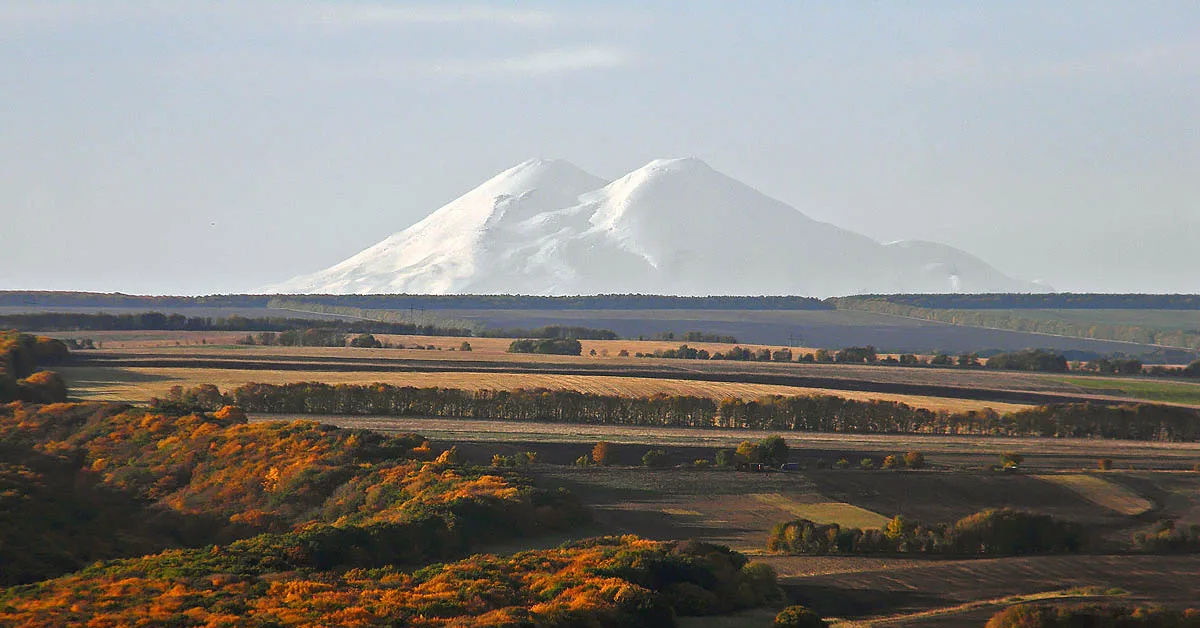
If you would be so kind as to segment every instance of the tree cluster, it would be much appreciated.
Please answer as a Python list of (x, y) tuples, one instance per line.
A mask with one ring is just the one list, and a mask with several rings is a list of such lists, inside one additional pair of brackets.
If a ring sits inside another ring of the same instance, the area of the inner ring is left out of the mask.
[(1194, 524), (1186, 526), (1178, 524), (1175, 520), (1165, 520), (1158, 523), (1149, 530), (1138, 532), (1132, 535), (1133, 548), (1137, 550), (1152, 553), (1193, 553), (1200, 552), (1200, 525)]
[(13, 331), (0, 331), (0, 403), (15, 401), (28, 401), (38, 403), (51, 403), (65, 401), (67, 393), (65, 381), (54, 371), (37, 370), (39, 366), (53, 364), (68, 359), (70, 354), (65, 344), (52, 338), (24, 334)]
[[(261, 332), (255, 335), (248, 335), (238, 340), (237, 344), (246, 345), (275, 346), (345, 347), (347, 343), (346, 334), (336, 330), (317, 328), (289, 330), (278, 333), (274, 332)], [(373, 341), (374, 337), (369, 334), (364, 334), (356, 337), (356, 341), (368, 336)]]
[(291, 384), (248, 384), (222, 394), (210, 385), (175, 392), (157, 403), (208, 409), (234, 403), (252, 413), (419, 416), (446, 418), (471, 418), (607, 425), (757, 429), (775, 431), (916, 434), (961, 434), (1011, 436), (1078, 437), (1187, 442), (1200, 440), (1200, 411), (1185, 407), (1144, 404), (1109, 406), (1094, 404), (1052, 404), (1001, 414), (989, 409), (953, 413), (911, 407), (904, 403), (877, 400), (863, 401), (829, 395), (765, 396), (750, 401), (660, 394), (648, 397), (626, 397), (565, 390), (523, 389), (508, 391), (403, 387), (380, 383), (365, 385), (306, 382)]
[(1144, 365), (1140, 360), (1133, 358), (1101, 358), (1090, 361), (1083, 365), (1083, 370), (1095, 372), (1103, 374), (1124, 375), (1137, 375), (1142, 374)]
[(508, 328), (485, 329), (475, 334), (481, 337), (502, 338), (564, 339), (597, 340), (614, 340), (620, 337), (614, 332), (606, 329), (599, 329), (577, 326), (548, 325), (532, 329)]
[(286, 332), (291, 330), (315, 328), (346, 333), (384, 333), (402, 335), (471, 336), (471, 328), (368, 320), (321, 319), (284, 317), (259, 317), (251, 318), (235, 315), (218, 318), (203, 316), (186, 316), (175, 313), (151, 312), (121, 314), (44, 312), (0, 315), (0, 328), (8, 327), (24, 330), (57, 331), (144, 330), (187, 331), (253, 331)]
[(1047, 604), (1023, 604), (1010, 607), (994, 614), (984, 628), (1075, 628), (1085, 626), (1089, 628), (1200, 628), (1200, 609), (1188, 609), (1180, 611), (1154, 607), (1137, 607), (1097, 604), (1053, 605)]
[(899, 515), (893, 518), (884, 529), (843, 528), (837, 524), (818, 524), (803, 518), (779, 523), (773, 529), (767, 543), (767, 550), (790, 554), (880, 554), (913, 553), (955, 555), (1010, 555), (1078, 552), (1086, 541), (1081, 525), (1062, 521), (1047, 515), (1029, 513), (1005, 508), (981, 511), (953, 523), (927, 526)]
[(521, 339), (513, 341), (508, 348), (506, 352), (515, 353), (551, 354), (558, 355), (582, 355), (582, 346), (578, 339), (570, 338), (545, 338), (543, 339)]
[(1014, 352), (997, 354), (988, 358), (986, 367), (991, 369), (1047, 372), (1066, 372), (1070, 369), (1066, 358), (1061, 354), (1039, 349), (1033, 349)]

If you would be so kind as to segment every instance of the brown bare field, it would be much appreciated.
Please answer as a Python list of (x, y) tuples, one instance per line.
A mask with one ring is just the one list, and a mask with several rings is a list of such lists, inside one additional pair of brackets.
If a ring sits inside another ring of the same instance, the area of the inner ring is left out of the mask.
[(1152, 502), (1127, 488), (1108, 481), (1103, 477), (1093, 474), (1048, 474), (1035, 476), (1040, 479), (1066, 487), (1078, 493), (1089, 500), (1122, 514), (1134, 516), (1147, 512), (1153, 508)]
[[(702, 453), (710, 458), (716, 449), (736, 447), (743, 440), (758, 440), (771, 433), (784, 436), (795, 455), (810, 461), (823, 457), (831, 462), (843, 457), (856, 462), (862, 457), (917, 450), (925, 453), (932, 464), (952, 468), (990, 466), (996, 464), (1002, 451), (1024, 452), (1026, 458), (1021, 466), (1028, 470), (1079, 470), (1095, 468), (1097, 458), (1112, 458), (1116, 469), (1191, 469), (1200, 459), (1200, 443), (1173, 443), (1146, 441), (935, 435), (898, 435), (797, 432), (768, 432), (744, 429), (708, 429), (500, 421), (496, 420), (399, 417), (280, 415), (255, 415), (253, 420), (318, 420), (327, 424), (392, 433), (419, 433), (429, 438), (451, 443), (508, 444), (544, 444), (554, 446), (573, 444), (588, 448), (599, 440), (623, 444), (661, 447), (673, 451)], [(883, 470), (863, 474), (877, 484), (894, 474)], [(679, 462), (689, 462), (700, 456), (681, 452)], [(1200, 474), (1188, 475), (1200, 481)]]
[[(413, 354), (422, 355), (431, 349), (416, 349), (412, 347), (437, 347), (432, 351), (455, 352), (465, 340), (473, 349), (462, 356), (464, 360), (481, 355), (492, 358), (503, 356), (519, 359), (559, 358), (564, 356), (542, 356), (527, 354), (508, 354), (507, 349), (514, 339), (506, 338), (373, 334), (380, 341), (407, 348), (367, 349), (328, 347), (264, 347), (235, 345), (237, 341), (254, 332), (168, 331), (146, 330), (142, 331), (103, 331), (47, 332), (46, 335), (59, 338), (78, 338), (87, 337), (102, 342), (105, 350), (185, 347), (190, 350), (206, 348), (219, 351), (229, 350), (233, 344), (237, 349), (260, 351), (267, 355), (344, 355), (347, 351), (357, 354), (381, 354), (409, 357)], [(722, 343), (624, 339), (612, 340), (580, 340), (584, 356), (599, 359), (605, 358), (618, 359), (620, 351), (651, 353), (657, 350), (677, 349), (682, 344), (711, 352), (725, 352), (736, 346), (754, 350), (765, 348), (773, 351), (783, 347), (776, 345), (764, 345), (749, 343)], [(814, 353), (816, 348), (792, 347), (793, 354)], [(448, 359), (455, 356), (438, 355), (438, 357)], [(589, 356), (592, 350), (597, 352), (597, 356)]]
[(812, 502), (801, 502), (779, 493), (752, 493), (752, 497), (760, 502), (784, 511), (797, 518), (805, 519), (821, 524), (830, 524), (835, 523), (843, 527), (868, 528), (880, 529), (888, 524), (889, 518), (878, 513), (843, 502), (824, 501)]
[[(640, 352), (677, 344), (659, 341), (584, 341), (584, 345), (602, 347), (596, 356), (561, 356), (506, 353), (508, 339), (466, 338), (476, 350), (467, 353), (454, 350), (465, 339), (428, 336), (394, 336), (410, 346), (437, 346), (442, 350), (280, 347), (198, 344), (208, 332), (113, 332), (101, 352), (78, 352), (81, 360), (100, 357), (120, 361), (122, 366), (137, 366), (137, 361), (154, 360), (194, 361), (196, 366), (217, 359), (224, 361), (311, 363), (311, 370), (440, 370), (480, 370), (533, 369), (541, 371), (603, 371), (611, 375), (631, 370), (660, 372), (669, 379), (705, 379), (845, 390), (869, 390), (881, 393), (981, 399), (999, 411), (998, 403), (1031, 404), (1072, 401), (1131, 402), (1142, 400), (1200, 408), (1200, 385), (1141, 377), (1099, 377), (962, 369), (868, 365), (740, 362), (615, 357), (620, 345)], [(189, 337), (176, 347), (173, 337)], [(357, 369), (346, 363), (365, 364)]]
[(459, 388), (469, 390), (507, 390), (538, 388), (573, 390), (589, 393), (624, 396), (651, 396), (655, 394), (688, 395), (718, 399), (730, 398), (753, 399), (769, 395), (802, 395), (825, 394), (860, 400), (881, 400), (901, 402), (911, 406), (954, 412), (991, 408), (1001, 413), (1027, 407), (1017, 404), (959, 399), (747, 383), (608, 376), (487, 372), (385, 372), (375, 371), (353, 372), (248, 370), (213, 368), (99, 367), (61, 367), (61, 371), (75, 397), (90, 400), (141, 402), (164, 395), (174, 385), (189, 387), (209, 382), (224, 390), (252, 382), (278, 384), (306, 381), (318, 381), (331, 384), (366, 384), (379, 382), (402, 386)]

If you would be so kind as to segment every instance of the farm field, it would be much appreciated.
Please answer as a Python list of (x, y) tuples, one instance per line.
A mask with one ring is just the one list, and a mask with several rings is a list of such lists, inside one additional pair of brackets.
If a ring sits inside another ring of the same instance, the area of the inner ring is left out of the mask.
[[(1200, 556), (1085, 555), (958, 559), (928, 557), (778, 556), (762, 552), (769, 530), (776, 522), (808, 514), (845, 525), (877, 524), (896, 513), (924, 521), (950, 521), (988, 507), (1014, 506), (1083, 522), (1105, 532), (1104, 538), (1116, 544), (1147, 523), (1142, 518), (1119, 513), (1069, 488), (1038, 476), (956, 472), (814, 471), (783, 474), (749, 474), (708, 470), (651, 471), (634, 468), (547, 467), (537, 477), (563, 484), (586, 499), (596, 515), (596, 530), (611, 533), (634, 533), (656, 538), (689, 536), (728, 544), (774, 566), (792, 600), (810, 606), (826, 617), (843, 618), (846, 626), (980, 626), (995, 609), (1031, 596), (1062, 597), (1075, 587), (1092, 587), (1090, 594), (1112, 591), (1120, 601), (1185, 605), (1194, 601), (1194, 575), (1200, 567)], [(1151, 472), (1108, 473), (1102, 481), (1127, 490), (1184, 483), (1191, 487), (1190, 509), (1200, 500), (1200, 474)], [(715, 618), (687, 624), (693, 626), (770, 625), (769, 621), (750, 613), (739, 623), (721, 623)], [(1150, 500), (1159, 514), (1187, 514), (1158, 500)]]
[(769, 395), (800, 395), (825, 394), (860, 400), (887, 400), (938, 411), (957, 412), (989, 408), (1002, 413), (1028, 407), (1021, 404), (898, 394), (873, 393), (822, 388), (731, 382), (719, 382), (596, 375), (587, 375), (453, 371), (437, 372), (351, 371), (347, 372), (254, 370), (211, 368), (81, 367), (62, 367), (61, 371), (74, 395), (81, 400), (143, 402), (153, 397), (164, 397), (172, 386), (193, 387), (202, 384), (213, 384), (224, 390), (251, 383), (283, 384), (300, 381), (319, 381), (331, 384), (360, 384), (385, 383), (400, 386), (456, 388), (468, 390), (508, 390), (542, 388), (621, 396), (684, 395), (717, 399), (738, 398), (749, 400)]
[[(1156, 349), (1151, 345), (1065, 337), (965, 326), (852, 310), (551, 310), (485, 309), (438, 309), (427, 312), (448, 318), (469, 320), (490, 328), (529, 328), (557, 324), (609, 329), (626, 338), (651, 337), (664, 332), (682, 333), (692, 331), (735, 336), (742, 343), (782, 346), (788, 345), (830, 347), (873, 345), (884, 351), (921, 353), (978, 351), (983, 349), (1016, 350), (1028, 348), (1101, 352), (1149, 353)], [(218, 318), (233, 315), (249, 317), (345, 318), (299, 311), (259, 308), (166, 307), (150, 309), (167, 313)], [(0, 314), (42, 311), (130, 313), (145, 311), (147, 308), (8, 306), (0, 309)]]
[[(514, 453), (534, 448), (542, 461), (568, 465), (601, 440), (628, 446), (618, 448), (617, 464), (636, 465), (647, 448), (665, 448), (673, 464), (689, 463), (700, 457), (712, 458), (716, 449), (734, 447), (744, 440), (759, 440), (769, 433), (759, 430), (620, 426), (437, 418), (291, 415), (255, 414), (253, 420), (318, 420), (328, 424), (393, 433), (418, 433), (443, 444), (470, 443), (467, 459), (486, 464), (494, 453)], [(868, 455), (880, 461), (884, 455), (916, 450), (926, 452), (931, 464), (942, 468), (981, 469), (997, 463), (1001, 452), (1016, 451), (1027, 456), (1022, 465), (1029, 472), (1077, 471), (1094, 469), (1101, 458), (1113, 459), (1115, 469), (1191, 470), (1200, 460), (1200, 443), (1169, 443), (1146, 441), (929, 435), (850, 434), (806, 432), (774, 432), (786, 437), (795, 459), (812, 465), (821, 460), (832, 464), (843, 457), (855, 463)], [(866, 476), (877, 482), (889, 475), (879, 474)]]
[(1157, 330), (1200, 330), (1200, 310), (1111, 309), (1000, 309), (988, 311), (1044, 321), (1064, 321), (1073, 323), (1120, 326), (1134, 326)]
[[(151, 332), (123, 332), (134, 337), (123, 342), (160, 344), (77, 352), (74, 364), (80, 367), (122, 369), (129, 371), (83, 371), (94, 381), (120, 388), (128, 383), (153, 384), (159, 378), (195, 382), (196, 368), (260, 372), (243, 380), (203, 373), (214, 381), (265, 381), (267, 372), (290, 372), (287, 381), (332, 379), (341, 382), (393, 381), (378, 373), (440, 373), (452, 384), (458, 377), (454, 373), (506, 373), (510, 374), (640, 378), (784, 386), (794, 389), (831, 390), (856, 398), (894, 399), (922, 407), (978, 409), (987, 406), (997, 410), (1020, 405), (1093, 400), (1115, 402), (1151, 401), (1200, 407), (1200, 384), (1135, 377), (1070, 376), (975, 369), (836, 364), (774, 363), (617, 357), (621, 346), (644, 352), (671, 343), (628, 341), (584, 341), (585, 356), (507, 354), (508, 340), (418, 336), (395, 336), (410, 346), (437, 347), (442, 349), (375, 349), (184, 344), (189, 339), (171, 340), (169, 334), (196, 334), (205, 332), (167, 332), (153, 341), (140, 336)], [(473, 344), (471, 352), (453, 351), (465, 340)], [(591, 356), (588, 347), (597, 348), (597, 356)], [(337, 373), (358, 373), (350, 379)], [(762, 389), (734, 394), (759, 394)], [(937, 404), (925, 398), (943, 398)], [(578, 381), (571, 385), (584, 390)], [(84, 384), (93, 389), (104, 386)]]
[(1178, 381), (1165, 381), (1146, 378), (1071, 377), (1058, 376), (1058, 380), (1082, 390), (1086, 390), (1104, 394), (1113, 394), (1132, 397), (1149, 401), (1175, 403), (1193, 405), (1200, 404), (1200, 383), (1193, 383)]

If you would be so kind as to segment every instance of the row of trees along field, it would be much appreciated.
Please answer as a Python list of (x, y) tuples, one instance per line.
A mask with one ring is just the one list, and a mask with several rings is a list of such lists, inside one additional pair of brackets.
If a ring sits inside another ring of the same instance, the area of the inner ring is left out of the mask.
[(246, 317), (234, 315), (226, 317), (189, 316), (157, 312), (127, 313), (123, 314), (39, 312), (0, 315), (0, 328), (7, 327), (23, 330), (52, 331), (118, 331), (141, 330), (164, 331), (241, 331), (282, 332), (311, 329), (345, 333), (382, 333), (403, 335), (470, 336), (473, 328), (370, 320), (321, 319), (286, 317)]
[(67, 393), (64, 381), (55, 371), (39, 370), (39, 366), (57, 363), (69, 357), (69, 351), (65, 344), (55, 339), (19, 333), (15, 331), (0, 331), (0, 404), (17, 400), (45, 403), (65, 401)]
[(765, 430), (864, 433), (953, 434), (1104, 438), (1169, 441), (1200, 441), (1200, 411), (1182, 407), (1141, 404), (1110, 406), (1091, 404), (1055, 404), (1001, 414), (989, 409), (954, 413), (927, 410), (892, 401), (860, 401), (829, 395), (765, 396), (756, 400), (727, 399), (718, 401), (705, 397), (658, 395), (647, 397), (626, 397), (561, 390), (529, 389), (507, 391), (404, 387), (381, 384), (360, 385), (307, 382), (283, 385), (247, 384), (222, 394), (215, 386), (205, 385), (190, 389), (175, 387), (165, 399), (155, 400), (159, 406), (204, 409), (233, 404), (257, 413), (373, 415), (472, 418), (608, 425), (761, 429)]
[(1142, 607), (1107, 604), (1084, 603), (1071, 605), (1049, 604), (1020, 604), (997, 612), (986, 622), (986, 628), (1200, 628), (1200, 609), (1175, 610), (1158, 607)]
[(913, 553), (955, 555), (1008, 555), (1077, 552), (1084, 548), (1087, 540), (1082, 526), (1076, 523), (1058, 520), (1050, 516), (1009, 509), (990, 509), (966, 517), (952, 524), (924, 525), (897, 514), (883, 529), (844, 528), (835, 523), (823, 525), (804, 519), (781, 522), (773, 528), (767, 543), (768, 551), (792, 554), (886, 554)]
[[(994, 302), (972, 298), (964, 300), (961, 295), (895, 295), (879, 297), (845, 297), (832, 300), (839, 309), (849, 309), (977, 327), (1164, 346), (1200, 350), (1200, 329), (1164, 329), (1132, 324), (1125, 325), (1078, 322), (1055, 318), (1034, 317), (1020, 312), (1031, 305), (1011, 306), (1017, 311), (1005, 311), (1000, 304), (1009, 302), (1026, 304), (1038, 302), (1025, 299), (999, 299), (1021, 295), (977, 295), (981, 297), (998, 297)], [(1161, 309), (1200, 309), (1200, 295), (1164, 295)], [(1100, 299), (1104, 296), (1118, 297), (1127, 296), (1138, 297), (1129, 301), (1143, 304), (1156, 302), (1146, 295), (1088, 295), (1088, 303), (1106, 303), (1119, 305), (1093, 307), (1120, 307), (1121, 299)], [(1029, 297), (1052, 296), (1056, 295), (1023, 295)], [(1055, 299), (1044, 299), (1044, 303), (1054, 303)], [(1057, 309), (1052, 304), (1044, 308)]]
[(464, 310), (469, 309), (574, 310), (696, 309), (701, 310), (830, 310), (850, 300), (885, 300), (896, 303), (941, 309), (1200, 309), (1200, 295), (1169, 294), (1049, 293), (927, 294), (874, 295), (821, 299), (795, 296), (713, 296), (695, 297), (631, 294), (575, 296), (477, 295), (306, 295), (302, 297), (249, 294), (190, 296), (150, 296), (113, 293), (0, 290), (0, 307), (92, 307), (155, 308), (221, 307), (264, 308), (277, 299), (300, 300), (307, 303), (375, 309), (405, 310), (411, 308)]
[(453, 448), (437, 454), (416, 435), (391, 436), (306, 422), (248, 423), (241, 409), (227, 405), (212, 413), (170, 413), (106, 404), (0, 404), (0, 539), (1, 584), (38, 583), (0, 591), (0, 625), (42, 626), (103, 625), (401, 625), (417, 627), (533, 625), (557, 628), (576, 626), (675, 626), (675, 616), (725, 613), (779, 598), (774, 571), (724, 547), (706, 544), (647, 541), (634, 537), (602, 538), (506, 557), (479, 555), (449, 563), (479, 544), (546, 531), (568, 529), (585, 518), (577, 502), (568, 492), (537, 489), (517, 472), (460, 465)]
[[(910, 353), (881, 357), (874, 346), (847, 347), (837, 351), (819, 349), (814, 352), (795, 354), (791, 348), (770, 349), (766, 348), (750, 349), (736, 346), (724, 352), (712, 352), (682, 344), (676, 349), (661, 349), (646, 353), (639, 352), (634, 356), (651, 358), (781, 362), (857, 364), (975, 368), (1060, 373), (1070, 372), (1072, 365), (1065, 355), (1048, 350), (1034, 349), (993, 353), (983, 361), (978, 353), (965, 353), (957, 356), (941, 353), (925, 358)], [(1105, 357), (1073, 365), (1080, 371), (1098, 373), (1132, 375), (1147, 373), (1162, 376), (1200, 377), (1200, 359), (1183, 368), (1155, 366), (1147, 372), (1142, 362), (1135, 358)]]

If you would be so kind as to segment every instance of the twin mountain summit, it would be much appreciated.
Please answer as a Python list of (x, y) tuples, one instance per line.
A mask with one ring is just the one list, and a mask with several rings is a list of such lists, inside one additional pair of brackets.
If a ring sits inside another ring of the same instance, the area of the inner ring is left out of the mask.
[(655, 160), (609, 183), (563, 160), (530, 160), (504, 171), (411, 226), (329, 268), (263, 288), (269, 293), (352, 294), (385, 293), (546, 295), (632, 293), (676, 295), (743, 294), (824, 296), (872, 293), (1005, 292), (1045, 292), (1046, 286), (1014, 279), (968, 253), (946, 245), (923, 241), (882, 242), (808, 217), (800, 211), (715, 170), (697, 158)]

